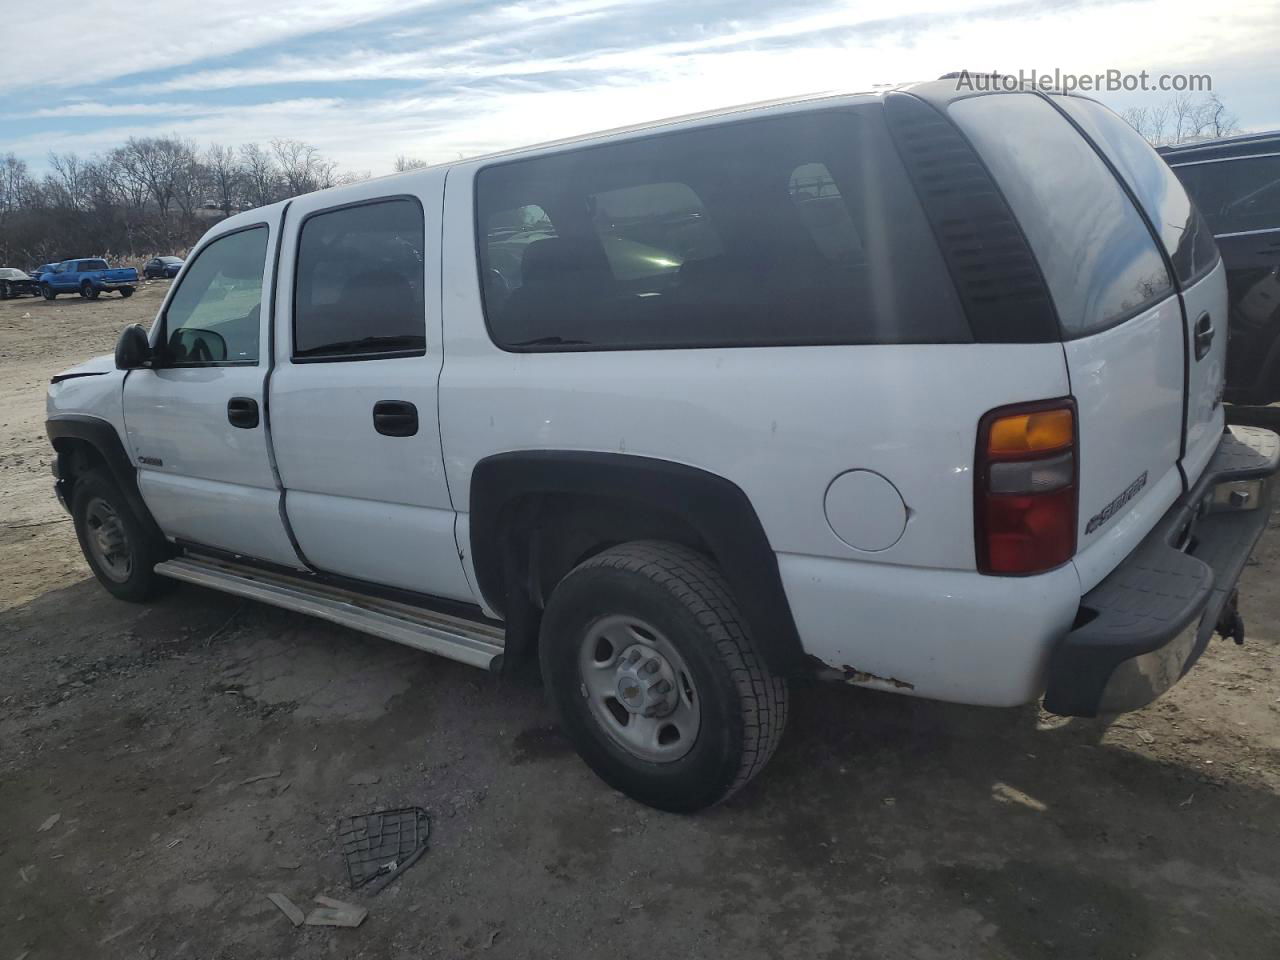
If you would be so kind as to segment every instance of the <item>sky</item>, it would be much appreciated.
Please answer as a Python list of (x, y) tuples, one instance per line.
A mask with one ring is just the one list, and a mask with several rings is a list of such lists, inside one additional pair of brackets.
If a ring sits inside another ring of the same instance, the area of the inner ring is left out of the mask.
[[(933, 78), (954, 70), (1017, 71), (1204, 73), (1245, 129), (1280, 128), (1280, 4), (1275, 0), (1090, 0), (898, 0), (894, 4), (824, 0), (522, 0), (134, 0), (76, 0), (74, 23), (99, 25), (86, 40), (7, 44), (0, 58), (0, 155), (12, 151), (40, 171), (50, 151), (94, 154), (134, 136), (169, 134), (231, 145), (282, 137), (308, 141), (349, 170), (386, 174), (399, 154), (434, 162), (727, 105), (828, 90), (859, 90)], [(1164, 101), (1171, 93), (1096, 93), (1115, 109)]]

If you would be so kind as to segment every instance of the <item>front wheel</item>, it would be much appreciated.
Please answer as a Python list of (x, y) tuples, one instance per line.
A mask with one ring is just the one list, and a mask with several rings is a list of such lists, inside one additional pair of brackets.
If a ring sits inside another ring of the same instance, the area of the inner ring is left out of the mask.
[(134, 291), (134, 287), (122, 287), (119, 291), (121, 298), (127, 298), (133, 295)]
[(78, 478), (75, 482), (72, 498), (72, 516), (77, 536), (85, 558), (101, 585), (119, 599), (140, 603), (154, 595), (166, 581), (153, 571), (154, 565), (165, 558), (166, 549), (163, 539), (147, 528), (133, 510), (115, 482), (105, 470), (95, 469)]
[(45, 283), (41, 284), (40, 291), (44, 299), (51, 301), (55, 299), (57, 295), (50, 285)]
[(606, 782), (644, 804), (674, 812), (691, 812), (717, 804), (741, 788), (764, 767), (782, 737), (789, 696), (784, 678), (773, 677), (759, 656), (726, 582), (711, 560), (688, 548), (671, 543), (635, 542), (611, 548), (577, 566), (556, 587), (546, 607), (540, 635), (540, 660), (545, 681), (563, 728), (589, 766)]

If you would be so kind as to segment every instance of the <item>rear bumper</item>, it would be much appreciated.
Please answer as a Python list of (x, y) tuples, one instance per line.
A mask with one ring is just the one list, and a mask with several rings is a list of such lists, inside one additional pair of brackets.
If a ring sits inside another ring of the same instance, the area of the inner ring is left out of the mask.
[(1044, 708), (1056, 714), (1087, 717), (1133, 710), (1151, 702), (1185, 675), (1204, 650), (1234, 592), (1240, 573), (1269, 519), (1273, 477), (1280, 465), (1280, 435), (1258, 428), (1235, 426), (1225, 433), (1210, 464), (1192, 490), (1180, 497), (1146, 538), (1112, 573), (1082, 598), (1076, 625), (1052, 650), (1047, 675)]

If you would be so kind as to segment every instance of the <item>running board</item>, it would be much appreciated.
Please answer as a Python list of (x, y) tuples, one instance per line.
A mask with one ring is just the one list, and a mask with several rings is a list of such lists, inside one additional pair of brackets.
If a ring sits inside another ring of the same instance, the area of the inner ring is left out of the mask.
[(188, 555), (156, 564), (154, 572), (176, 579), (309, 615), (483, 669), (496, 669), (503, 650), (504, 632), (501, 627), (416, 606), (361, 594), (315, 581), (203, 556)]

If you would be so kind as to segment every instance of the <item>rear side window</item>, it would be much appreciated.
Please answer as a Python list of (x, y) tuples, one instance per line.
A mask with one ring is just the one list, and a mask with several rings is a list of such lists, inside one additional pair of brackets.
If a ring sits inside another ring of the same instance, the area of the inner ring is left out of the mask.
[(357, 359), (424, 354), (425, 350), (424, 265), (424, 220), (422, 208), (416, 199), (400, 198), (342, 208), (311, 215), (303, 223), (299, 238), (294, 291), (294, 359), (303, 361)]
[(1132, 127), (1121, 118), (1097, 102), (1083, 98), (1055, 96), (1054, 101), (1083, 129), (1086, 134), (1108, 157), (1145, 209), (1169, 256), (1179, 280), (1185, 286), (1207, 273), (1218, 261), (1218, 252), (1207, 224), (1168, 165)]
[(1207, 219), (1214, 234), (1218, 235), (1280, 229), (1280, 155), (1243, 158), (1185, 165), (1174, 168)]
[(968, 342), (972, 338), (941, 258), (876, 106), (742, 121), (485, 167), (477, 174), (476, 203), (484, 309), (495, 343), (507, 349), (627, 349), (798, 344)]
[(1038, 261), (1056, 305), (1065, 338), (1083, 337), (1128, 319), (1171, 294), (1172, 285), (1162, 257), (1133, 203), (1086, 140), (1048, 103), (1034, 94), (981, 95), (951, 104), (949, 114), (976, 147), (1003, 192)]

